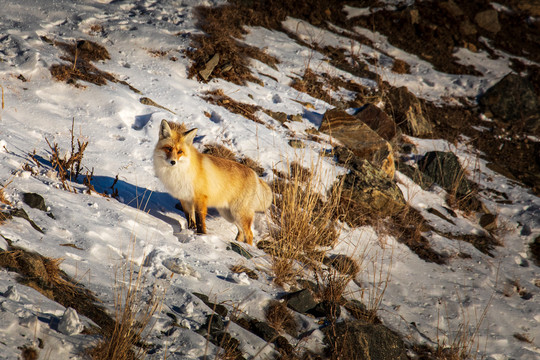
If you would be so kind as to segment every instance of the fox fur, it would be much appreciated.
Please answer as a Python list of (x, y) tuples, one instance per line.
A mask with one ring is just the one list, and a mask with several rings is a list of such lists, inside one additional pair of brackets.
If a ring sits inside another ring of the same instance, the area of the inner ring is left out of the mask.
[(207, 154), (200, 153), (193, 145), (197, 129), (195, 128), (188, 131), (184, 124), (178, 124), (162, 120), (159, 132), (159, 139), (154, 151), (153, 159), (156, 176), (160, 179), (169, 193), (180, 201), (188, 223), (188, 227), (197, 229), (197, 233), (206, 233), (206, 227), (205, 220), (208, 207), (216, 208), (222, 217), (236, 225), (238, 229), (237, 241), (245, 241), (252, 246), (253, 240), (252, 224), (255, 212), (263, 212), (270, 207), (272, 200), (272, 192), (269, 186), (251, 169), (236, 162)]

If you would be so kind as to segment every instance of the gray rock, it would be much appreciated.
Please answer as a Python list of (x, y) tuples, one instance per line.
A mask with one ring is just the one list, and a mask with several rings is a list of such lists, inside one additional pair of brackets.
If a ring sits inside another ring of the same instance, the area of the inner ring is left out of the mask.
[(540, 102), (535, 93), (533, 85), (527, 79), (515, 74), (510, 73), (489, 89), (479, 99), (479, 103), (480, 107), (483, 112), (489, 112), (497, 119), (507, 123), (516, 122), (522, 123), (529, 130), (534, 131), (540, 122)]
[(47, 211), (47, 208), (45, 204), (44, 198), (40, 195), (36, 193), (24, 193), (23, 196), (23, 200), (26, 204), (32, 208), (34, 208), (38, 209), (42, 211)]
[(358, 160), (353, 165), (353, 167), (343, 180), (343, 186), (342, 201), (345, 205), (343, 211), (342, 217), (348, 223), (353, 226), (359, 226), (364, 225), (366, 216), (382, 218), (395, 215), (402, 211), (406, 206), (405, 200), (401, 191), (395, 182), (390, 179), (380, 170), (375, 167), (365, 160)]
[(287, 306), (291, 309), (300, 313), (305, 313), (314, 308), (318, 304), (314, 299), (313, 295), (311, 291), (307, 289), (304, 289), (299, 291), (292, 293), (287, 294), (284, 298), (285, 298), (287, 302)]
[(464, 169), (462, 168), (456, 155), (451, 152), (444, 152), (434, 151), (426, 153), (423, 158), (419, 160), (418, 164), (420, 171), (421, 171), (448, 192), (454, 194), (459, 198), (464, 198), (472, 192), (473, 186), (471, 182), (466, 177)]

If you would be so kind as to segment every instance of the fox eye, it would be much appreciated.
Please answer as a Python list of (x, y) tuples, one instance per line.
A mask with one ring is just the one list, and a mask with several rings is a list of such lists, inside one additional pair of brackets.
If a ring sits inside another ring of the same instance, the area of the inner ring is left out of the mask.
[(182, 150), (178, 150), (177, 153), (179, 155), (180, 155), (184, 152)]
[(168, 153), (172, 152), (172, 147), (168, 146), (164, 146), (163, 148), (163, 152), (164, 151)]

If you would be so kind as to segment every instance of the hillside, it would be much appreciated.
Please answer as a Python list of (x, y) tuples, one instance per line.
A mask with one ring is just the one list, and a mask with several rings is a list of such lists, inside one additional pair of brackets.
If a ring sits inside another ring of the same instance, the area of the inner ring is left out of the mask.
[[(387, 359), (539, 359), (540, 353), (540, 6), (537, 1), (406, 1), (172, 0), (100, 0), (39, 2), (7, 0), (0, 11), (0, 349), (1, 359)], [(153, 155), (162, 119), (198, 128), (194, 144), (200, 151), (236, 160), (251, 168), (272, 187), (275, 202), (266, 213), (255, 216), (253, 246), (234, 241), (237, 229), (212, 209), (207, 218), (207, 235), (190, 230), (178, 200), (169, 195), (154, 173)]]

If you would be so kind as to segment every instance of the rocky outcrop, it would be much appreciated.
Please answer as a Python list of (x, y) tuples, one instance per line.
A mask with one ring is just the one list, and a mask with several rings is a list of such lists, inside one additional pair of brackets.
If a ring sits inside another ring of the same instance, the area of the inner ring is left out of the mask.
[(380, 324), (367, 324), (361, 321), (346, 321), (330, 326), (325, 329), (325, 341), (328, 345), (328, 349), (334, 356), (331, 358), (365, 360), (404, 360), (408, 359), (405, 346), (403, 342), (399, 336), (387, 328)]
[(432, 125), (425, 117), (422, 110), (422, 105), (419, 99), (405, 87), (401, 87), (397, 88), (391, 88), (388, 94), (388, 98), (385, 110), (393, 117), (396, 124), (407, 134), (418, 137), (423, 137), (431, 135), (433, 131)]
[(386, 176), (382, 170), (376, 168), (366, 160), (361, 159), (357, 159), (348, 174), (344, 175), (343, 184), (341, 215), (345, 221), (354, 226), (358, 226), (363, 225), (366, 217), (375, 218), (382, 218), (395, 215), (404, 210), (406, 203), (402, 193), (397, 184)]
[(521, 123), (527, 130), (535, 131), (540, 125), (540, 103), (533, 86), (530, 81), (516, 74), (510, 74), (507, 75), (497, 83), (486, 91), (479, 99), (479, 104), (482, 111), (495, 118), (506, 123)]
[(395, 137), (397, 133), (396, 126), (395, 122), (382, 110), (378, 107), (372, 104), (369, 104), (364, 107), (356, 114), (354, 116), (359, 120), (366, 124), (382, 138), (385, 140), (390, 141)]
[[(393, 178), (395, 171), (393, 152), (391, 145), (367, 125), (353, 116), (342, 110), (333, 109), (326, 112), (319, 130), (337, 139), (350, 151), (351, 159), (348, 161), (355, 161), (354, 158), (365, 159), (383, 171), (388, 177)], [(345, 158), (341, 158), (345, 162), (347, 162)]]
[(457, 198), (463, 198), (470, 194), (473, 189), (473, 185), (466, 177), (465, 171), (462, 167), (456, 155), (451, 152), (432, 151), (425, 154), (423, 158), (419, 160), (418, 164), (420, 171), (427, 175), (427, 179), (432, 179), (436, 183), (446, 190), (447, 192), (455, 194)]

